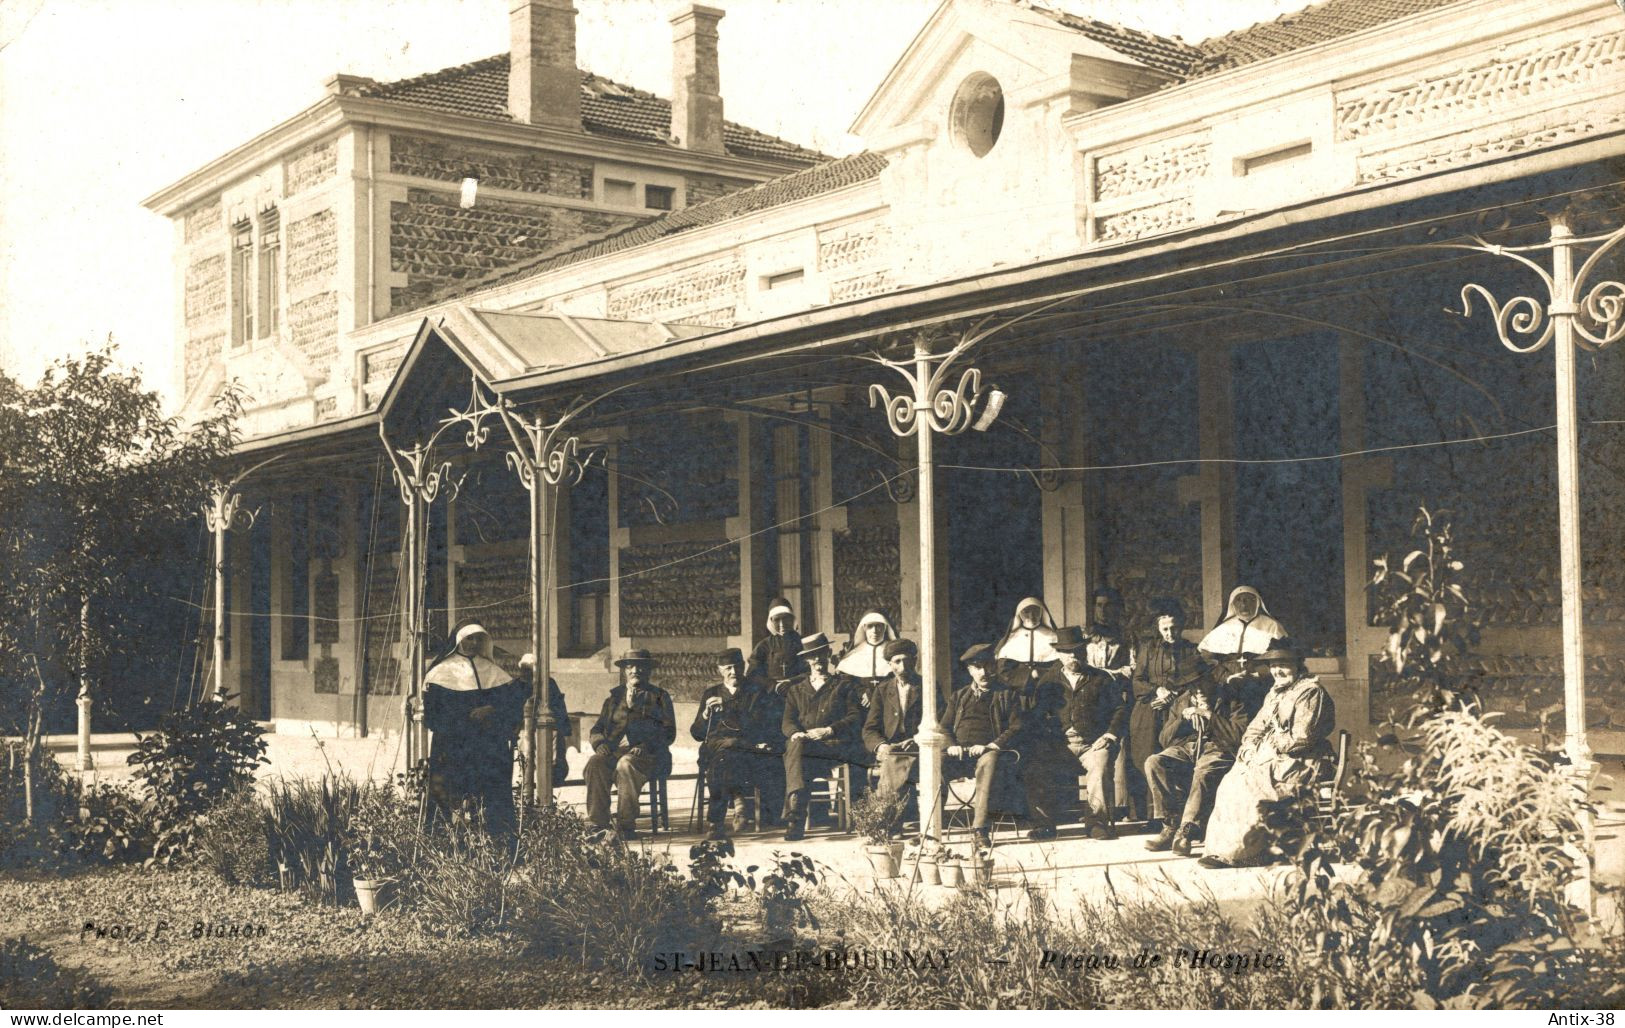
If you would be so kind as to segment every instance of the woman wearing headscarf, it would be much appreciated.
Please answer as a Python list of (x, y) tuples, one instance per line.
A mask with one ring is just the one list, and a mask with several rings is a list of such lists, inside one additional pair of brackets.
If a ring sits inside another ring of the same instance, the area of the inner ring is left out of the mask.
[(1056, 663), (1061, 655), (1053, 648), (1057, 636), (1056, 623), (1042, 600), (1036, 597), (1027, 597), (1018, 604), (1009, 629), (995, 647), (995, 658), (998, 662), (999, 676), (1010, 688), (1020, 690), (1031, 678), (1036, 678), (1044, 667)]
[(865, 709), (870, 706), (876, 684), (892, 675), (892, 669), (884, 655), (886, 644), (898, 638), (898, 633), (880, 610), (870, 610), (861, 617), (850, 638), (848, 646), (835, 670), (858, 681), (861, 688), (861, 704)]
[(788, 598), (778, 597), (770, 601), (766, 618), (768, 635), (758, 642), (751, 655), (747, 674), (754, 676), (767, 688), (783, 696), (790, 680), (806, 671), (806, 664), (800, 655), (801, 636), (796, 627), (796, 619)]
[(1183, 606), (1174, 598), (1160, 598), (1153, 603), (1154, 634), (1143, 642), (1132, 666), (1131, 686), (1133, 699), (1129, 725), (1129, 792), (1132, 797), (1144, 796), (1147, 802), (1147, 831), (1160, 832), (1164, 826), (1151, 808), (1144, 762), (1161, 750), (1160, 736), (1169, 715), (1169, 706), (1194, 668), (1203, 663), (1196, 647), (1182, 636), (1185, 620)]
[(527, 689), (495, 663), (490, 635), (478, 624), (466, 622), (458, 627), (443, 653), (426, 672), (424, 692), (424, 721), (432, 736), (428, 761), (427, 801), (430, 814), (446, 816), (465, 806), (482, 807), (488, 832), (499, 837), (514, 833), (515, 811), (512, 790), (515, 739), (522, 722)]
[(1199, 863), (1209, 869), (1256, 864), (1269, 842), (1259, 814), (1260, 804), (1283, 799), (1312, 787), (1335, 756), (1329, 741), (1335, 723), (1335, 706), (1329, 694), (1314, 676), (1308, 675), (1300, 649), (1284, 638), (1249, 662), (1266, 670), (1272, 684), (1261, 709), (1249, 724), (1237, 751), (1235, 763), (1219, 784), (1207, 830), (1205, 852)]

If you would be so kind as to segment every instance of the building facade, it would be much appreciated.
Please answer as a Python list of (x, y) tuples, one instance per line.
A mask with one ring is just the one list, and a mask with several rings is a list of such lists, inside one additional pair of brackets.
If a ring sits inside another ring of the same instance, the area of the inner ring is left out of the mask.
[[(1502, 301), (1540, 288), (1539, 276), (1494, 248), (1548, 244), (1554, 215), (1594, 245), (1625, 222), (1625, 13), (1604, 0), (1339, 0), (1195, 45), (1032, 4), (945, 0), (854, 121), (865, 151), (835, 161), (722, 124), (722, 147), (595, 139), (590, 112), (612, 106), (611, 83), (580, 77), (581, 144), (570, 150), (553, 128), (490, 115), (525, 61), (512, 56), (386, 86), (338, 79), (319, 107), (153, 198), (176, 222), (190, 404), (203, 404), (231, 376), (258, 388), (244, 460), (286, 455), (255, 478), (273, 516), (233, 541), (230, 676), (263, 717), (348, 731), (399, 729), (411, 623), (432, 641), (463, 616), (477, 616), (512, 655), (530, 648), (533, 545), (549, 553), (551, 666), (575, 709), (593, 709), (612, 680), (611, 653), (647, 646), (679, 704), (696, 700), (717, 648), (755, 642), (771, 597), (789, 596), (805, 629), (844, 635), (873, 606), (917, 637), (928, 607), (943, 682), (953, 653), (1001, 633), (1021, 596), (1041, 595), (1062, 623), (1086, 623), (1092, 590), (1117, 588), (1138, 631), (1155, 597), (1181, 599), (1194, 632), (1217, 621), (1235, 584), (1255, 585), (1333, 691), (1342, 727), (1367, 735), (1394, 699), (1373, 662), (1386, 637), (1370, 623), (1365, 585), (1375, 556), (1406, 552), (1417, 508), (1450, 510), (1484, 629), (1475, 667), (1486, 702), (1519, 731), (1562, 733), (1574, 699), (1565, 690), (1553, 361), (1502, 346), (1494, 319), (1462, 298), (1470, 282)], [(1625, 561), (1621, 560), (1622, 364), (1606, 347), (1580, 362), (1578, 397), (1585, 705), (1578, 729), (1597, 753), (1625, 751)], [(943, 386), (971, 367), (1009, 398), (991, 428), (938, 439), (929, 481), (870, 393), (899, 394), (916, 343), (954, 359)], [(602, 455), (557, 495), (541, 536), (490, 405), (505, 401), (547, 423), (569, 411), (582, 451)], [(417, 456), (458, 483), (427, 502), (418, 570), (409, 571), (399, 468)], [(266, 267), (267, 240), (286, 251), (273, 326), (249, 281)], [(694, 84), (669, 117), (706, 123), (710, 94)], [(694, 8), (694, 54), (719, 15)], [(565, 79), (562, 43), (534, 59)], [(1615, 252), (1595, 267), (1593, 282), (1620, 278)], [(473, 208), (458, 206), (462, 179), (480, 180)], [(934, 603), (922, 605), (923, 571), (935, 574)], [(922, 532), (922, 489), (937, 512)]]

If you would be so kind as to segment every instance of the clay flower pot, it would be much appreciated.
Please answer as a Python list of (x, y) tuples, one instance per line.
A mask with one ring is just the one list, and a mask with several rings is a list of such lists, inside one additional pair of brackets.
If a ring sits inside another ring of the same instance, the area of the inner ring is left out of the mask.
[(946, 887), (959, 887), (961, 883), (962, 868), (957, 858), (945, 858), (939, 862), (939, 871), (941, 884)]
[(938, 860), (934, 854), (923, 854), (918, 858), (917, 865), (922, 884), (937, 885), (940, 881)]
[(892, 878), (898, 876), (900, 852), (891, 845), (880, 845), (870, 844), (865, 847), (865, 851), (874, 869), (877, 878)]
[(364, 916), (372, 916), (386, 903), (385, 895), (391, 883), (386, 879), (363, 879), (357, 878), (353, 883), (359, 907)]

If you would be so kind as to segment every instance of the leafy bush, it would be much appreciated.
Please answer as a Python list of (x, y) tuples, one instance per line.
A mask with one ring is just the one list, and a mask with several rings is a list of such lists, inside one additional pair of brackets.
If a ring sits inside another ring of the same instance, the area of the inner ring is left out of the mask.
[(1372, 601), (1372, 624), (1387, 627), (1388, 635), (1383, 659), (1388, 673), (1397, 678), (1423, 714), (1476, 702), (1476, 694), (1463, 679), (1459, 666), (1479, 639), (1479, 620), (1460, 583), (1465, 578), (1465, 566), (1454, 551), (1449, 511), (1432, 512), (1421, 506), (1410, 533), (1420, 541), (1396, 565), (1387, 554), (1375, 560), (1370, 590)]
[(72, 825), (74, 846), (80, 854), (92, 860), (109, 863), (145, 861), (152, 855), (154, 841), (151, 830), (151, 804), (121, 786), (102, 783), (85, 792), (83, 801), (84, 813)]
[[(1593, 954), (1581, 954), (1572, 943), (1579, 926), (1563, 895), (1576, 870), (1572, 855), (1583, 841), (1580, 798), (1573, 783), (1548, 758), (1514, 741), (1472, 710), (1444, 710), (1419, 724), (1421, 749), (1393, 771), (1381, 771), (1369, 757), (1355, 771), (1354, 787), (1365, 797), (1348, 808), (1329, 829), (1308, 832), (1294, 850), (1302, 874), (1296, 908), (1314, 927), (1326, 957), (1314, 970), (1323, 992), (1340, 1006), (1435, 1005), (1464, 1008), (1551, 1005), (1554, 997), (1580, 985)], [(1336, 872), (1334, 861), (1354, 866), (1352, 874)], [(1372, 966), (1386, 969), (1381, 978), (1370, 974)]]
[(270, 851), (271, 827), (270, 813), (251, 786), (245, 786), (226, 796), (201, 817), (193, 842), (192, 853), (199, 864), (216, 874), (224, 884), (259, 886), (271, 885), (277, 878)]
[(80, 973), (59, 966), (50, 954), (22, 938), (0, 940), (0, 1010), (60, 1008), (105, 1009), (113, 999), (110, 990)]
[(896, 794), (887, 795), (876, 789), (867, 793), (850, 806), (850, 819), (854, 832), (871, 844), (883, 846), (888, 844), (892, 831), (903, 814), (905, 805)]
[(151, 802), (149, 828), (154, 839), (153, 859), (167, 864), (189, 852), (202, 815), (227, 795), (252, 782), (257, 768), (266, 760), (262, 728), (242, 712), (212, 698), (165, 715), (155, 733), (139, 738), (136, 750), (128, 757)]
[[(27, 758), (22, 746), (8, 743), (0, 760), (0, 867), (49, 864), (58, 860), (65, 849), (72, 848), (66, 825), (77, 813), (79, 801), (77, 784), (54, 756), (42, 746), (36, 746)], [(23, 763), (25, 759), (32, 762), (33, 820), (27, 817), (27, 793)]]

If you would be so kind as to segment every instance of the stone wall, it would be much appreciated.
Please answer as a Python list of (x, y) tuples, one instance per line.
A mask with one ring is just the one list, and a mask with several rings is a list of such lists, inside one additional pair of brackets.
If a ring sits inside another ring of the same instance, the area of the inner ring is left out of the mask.
[(423, 189), (410, 189), (406, 200), (390, 203), (390, 250), (392, 271), (407, 275), (407, 285), (391, 290), (391, 313), (425, 306), (437, 292), (577, 240), (635, 224), (642, 219), (634, 215), (481, 199), (475, 208), (462, 209), (455, 194)]
[(493, 188), (580, 199), (592, 199), (594, 167), (592, 160), (570, 158), (562, 155), (475, 145), (458, 140), (439, 140), (413, 135), (395, 134), (390, 137), (390, 172), (457, 183), (469, 175), (478, 177), (481, 188)]
[(285, 162), (286, 195), (294, 195), (327, 181), (336, 176), (337, 164), (337, 149), (334, 142), (330, 140), (315, 144), (290, 156)]
[(740, 551), (737, 543), (672, 542), (629, 546), (620, 551), (620, 631), (623, 636), (636, 639), (713, 637), (718, 638), (740, 634)]
[(315, 212), (289, 224), (286, 239), (287, 340), (317, 369), (330, 369), (337, 357), (340, 326), (337, 287), (338, 249), (337, 219), (331, 209)]
[[(228, 289), (227, 260), (223, 254), (216, 253), (193, 260), (187, 267), (184, 280), (184, 338), (183, 371), (185, 388), (190, 390), (209, 363), (223, 351), (227, 334)], [(216, 203), (215, 214), (218, 219), (219, 209)]]

